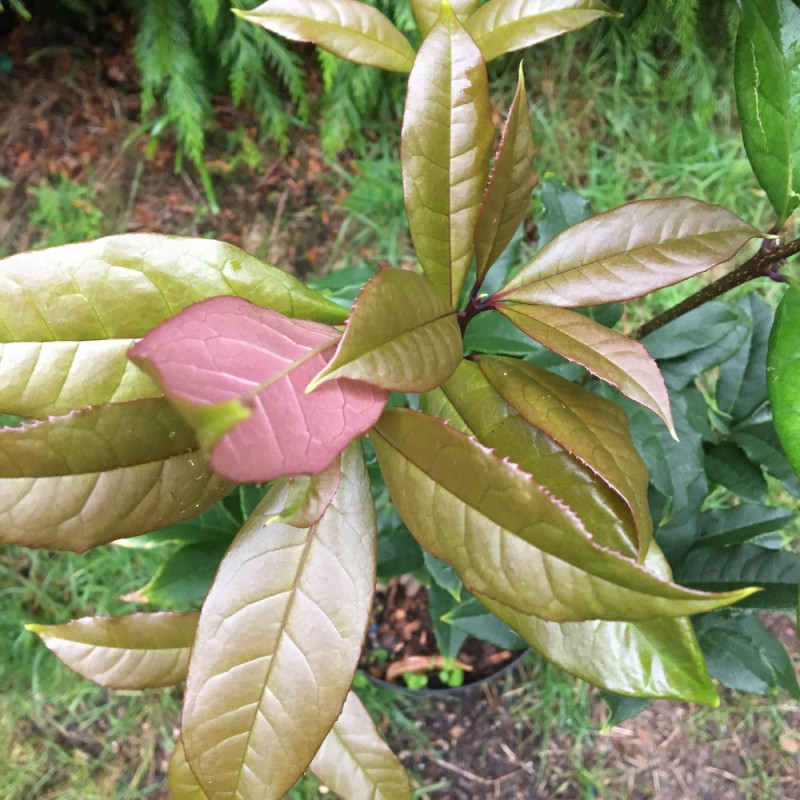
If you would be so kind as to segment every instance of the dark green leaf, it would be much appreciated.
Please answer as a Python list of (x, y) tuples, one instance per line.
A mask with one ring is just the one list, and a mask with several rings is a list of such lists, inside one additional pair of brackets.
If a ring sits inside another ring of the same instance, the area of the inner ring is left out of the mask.
[(537, 221), (537, 242), (540, 249), (550, 242), (554, 237), (571, 226), (588, 218), (593, 214), (589, 202), (571, 187), (564, 183), (554, 176), (546, 176), (540, 185), (541, 201), (544, 206), (544, 211)]
[(699, 516), (700, 532), (697, 543), (702, 545), (725, 546), (740, 544), (765, 534), (781, 530), (790, 524), (797, 517), (796, 512), (788, 509), (767, 507), (748, 504), (705, 512)]
[(744, 500), (752, 502), (764, 502), (767, 498), (767, 484), (761, 469), (750, 461), (744, 451), (730, 442), (723, 442), (719, 444), (706, 447), (704, 463), (706, 473), (710, 481), (720, 484)]
[(457, 573), (450, 565), (427, 552), (423, 551), (424, 564), (431, 576), (435, 584), (452, 596), (455, 601), (460, 601), (463, 588), (463, 584)]
[(497, 647), (513, 651), (526, 648), (527, 644), (509, 625), (488, 611), (484, 605), (474, 597), (469, 597), (450, 610), (446, 615), (446, 621), (454, 627), (461, 629), (465, 633), (492, 644)]
[(429, 611), (437, 646), (441, 655), (454, 660), (470, 633), (451, 624), (447, 616), (458, 604), (458, 600), (449, 591), (434, 583), (429, 587), (428, 594)]
[(603, 726), (603, 730), (609, 730), (625, 721), (634, 717), (643, 711), (651, 704), (652, 700), (648, 698), (629, 697), (606, 690), (601, 690), (600, 694), (607, 705), (609, 709), (609, 715)]

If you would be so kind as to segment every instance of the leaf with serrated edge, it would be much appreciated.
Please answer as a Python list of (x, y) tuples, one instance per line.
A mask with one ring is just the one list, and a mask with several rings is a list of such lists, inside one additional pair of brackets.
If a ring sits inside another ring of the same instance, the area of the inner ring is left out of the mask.
[(639, 621), (661, 616), (682, 616), (726, 605), (750, 594), (756, 589), (715, 595), (688, 591), (659, 577), (636, 562), (598, 545), (573, 511), (544, 490), (526, 473), (470, 438), (428, 415), (403, 409), (388, 409), (370, 434), (391, 497), (406, 525), (425, 549), (454, 566), (468, 589), (525, 613), (558, 622), (597, 619)]
[(273, 32), (293, 41), (311, 42), (343, 59), (396, 72), (407, 72), (411, 69), (415, 54), (409, 42), (388, 18), (377, 9), (357, 0), (306, 0), (302, 4), (292, 0), (270, 0), (250, 11), (233, 11), (240, 16)]
[(654, 412), (664, 421), (671, 433), (675, 435), (668, 394), (663, 378), (657, 364), (641, 343), (624, 336), (578, 313), (554, 306), (515, 304), (499, 304), (496, 309), (509, 319), (516, 327), (541, 344), (568, 359), (583, 366), (596, 376), (617, 388), (620, 392)]
[(368, 713), (355, 693), (351, 691), (348, 695), (341, 713), (310, 765), (310, 769), (321, 782), (340, 797), (351, 798), (368, 798), (372, 800), (411, 800), (411, 791), (409, 781), (403, 766), (381, 738)]
[(750, 239), (764, 235), (726, 209), (686, 197), (682, 198), (636, 201), (578, 223), (559, 234), (537, 253), (493, 299), (569, 307), (593, 305), (630, 299), (681, 281), (707, 270), (732, 258)]
[(194, 433), (177, 412), (164, 398), (114, 404), (76, 411), (63, 417), (54, 417), (44, 421), (0, 430), (0, 478), (32, 478), (71, 475), (112, 470), (165, 459), (198, 449)]
[(170, 793), (170, 800), (208, 800), (208, 796), (203, 791), (186, 760), (182, 742), (179, 738), (176, 742), (170, 762), (167, 775)]
[(194, 639), (198, 616), (197, 612), (157, 612), (153, 613), (136, 613), (112, 618), (88, 617), (57, 625), (28, 624), (26, 628), (39, 636), (50, 650), (73, 671), (101, 686), (117, 689), (140, 689), (171, 686), (185, 680), (189, 655)]
[(484, 195), (474, 234), (477, 269), (477, 281), (480, 285), (489, 268), (505, 250), (522, 222), (528, 208), (533, 190), (538, 180), (533, 161), (535, 151), (522, 68), (520, 63), (518, 85), (508, 116), (489, 180)]
[(600, 18), (619, 15), (599, 0), (489, 0), (466, 21), (465, 27), (481, 49), (487, 62), (506, 53), (531, 46), (537, 43), (581, 28)]
[(200, 302), (164, 323), (131, 348), (131, 358), (158, 379), (168, 397), (178, 402), (178, 408), (188, 417), (187, 405), (199, 408), (228, 401), (238, 401), (252, 412), (250, 417), (223, 434), (211, 448), (209, 462), (216, 472), (238, 482), (265, 482), (284, 475), (316, 474), (328, 467), (347, 444), (367, 430), (377, 420), (388, 398), (388, 392), (349, 380), (331, 380), (310, 395), (304, 392), (311, 379), (325, 366), (340, 335), (335, 329), (313, 322), (291, 319), (238, 298), (220, 297)]
[(333, 379), (347, 378), (365, 382), (383, 389), (406, 392), (426, 392), (443, 383), (455, 370), (462, 357), (461, 335), (455, 312), (436, 290), (425, 276), (406, 270), (386, 268), (368, 282), (356, 300), (335, 354), (328, 364), (307, 387), (309, 392)]
[[(440, 415), (465, 433), (476, 436), (480, 442), (517, 464), (545, 489), (575, 512), (600, 546), (636, 559), (639, 553), (639, 534), (625, 499), (591, 468), (584, 464), (535, 423), (538, 418), (547, 418), (554, 409), (563, 411), (564, 406), (557, 394), (548, 396), (546, 389), (517, 408), (514, 404), (520, 405), (518, 397), (504, 398), (476, 363), (465, 360), (454, 375), (441, 389), (451, 406), (441, 406)], [(620, 430), (619, 420), (614, 414), (602, 415), (602, 406), (594, 411), (594, 421)], [(582, 447), (593, 462), (608, 459), (602, 456), (607, 444), (597, 447), (598, 454), (591, 453), (592, 448)], [(509, 371), (512, 381), (528, 382), (512, 367)], [(429, 411), (430, 395), (425, 395), (425, 401), (420, 403), (421, 409)], [(647, 489), (647, 475), (644, 471), (644, 489)], [(539, 385), (534, 379), (531, 388), (536, 389)], [(579, 395), (577, 406), (583, 405)]]
[(0, 542), (24, 546), (81, 552), (117, 539), (135, 536), (188, 519), (204, 511), (231, 491), (235, 486), (213, 473), (204, 458), (195, 451), (170, 458), (107, 471), (57, 477), (0, 479)]
[(108, 340), (41, 342), (15, 342), (0, 344), (0, 412), (27, 417), (40, 418), (67, 413), (73, 409), (110, 402), (124, 402), (161, 395), (161, 390), (153, 380), (127, 359), (127, 351), (135, 340), (129, 338)]
[[(434, 24), (440, 13), (442, 0), (410, 0), (411, 7), (420, 32), (424, 36)], [(463, 23), (475, 10), (480, 0), (452, 0), (449, 4), (458, 19)]]
[(358, 443), (344, 451), (338, 491), (320, 520), (310, 528), (296, 528), (280, 521), (262, 524), (280, 513), (288, 497), (287, 482), (279, 481), (250, 517), (225, 556), (203, 608), (187, 680), (182, 729), (187, 758), (210, 800), (267, 800), (284, 796), (311, 761), (339, 715), (352, 682), (370, 614), (375, 575), (375, 521), (370, 486)]
[(493, 132), (485, 64), (479, 50), (445, 2), (437, 21), (423, 41), (409, 78), (401, 139), (401, 161), (404, 196), (411, 236), (423, 271), (454, 308), (457, 304), (474, 252), (473, 234), (489, 169)]

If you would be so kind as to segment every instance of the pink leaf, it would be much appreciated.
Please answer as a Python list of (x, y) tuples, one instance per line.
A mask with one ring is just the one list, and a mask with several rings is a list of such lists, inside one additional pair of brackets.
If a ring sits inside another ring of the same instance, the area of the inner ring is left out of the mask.
[[(156, 328), (130, 350), (129, 357), (154, 377), (192, 423), (202, 420), (205, 429), (199, 434), (211, 448), (209, 462), (217, 473), (239, 482), (265, 482), (284, 475), (316, 474), (324, 470), (351, 441), (368, 430), (379, 419), (389, 393), (366, 384), (345, 379), (331, 380), (307, 396), (304, 388), (332, 357), (340, 335), (334, 327), (308, 321), (292, 319), (235, 297), (216, 297), (195, 304)], [(231, 402), (246, 407), (249, 417), (231, 426), (213, 418), (213, 405), (229, 412)], [(213, 431), (212, 442), (207, 441), (209, 431)]]

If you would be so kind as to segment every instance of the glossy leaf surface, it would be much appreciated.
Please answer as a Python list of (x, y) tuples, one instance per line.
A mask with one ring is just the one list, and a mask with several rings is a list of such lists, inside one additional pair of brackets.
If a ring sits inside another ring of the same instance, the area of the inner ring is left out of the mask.
[(176, 742), (170, 762), (167, 775), (171, 800), (209, 800), (207, 796), (198, 783), (186, 760), (182, 742), (179, 738)]
[(306, 0), (302, 4), (291, 0), (269, 0), (252, 10), (238, 13), (244, 18), (290, 40), (310, 42), (344, 59), (397, 72), (408, 72), (411, 68), (415, 54), (409, 42), (387, 17), (377, 9), (359, 0)]
[(478, 49), (446, 3), (439, 18), (420, 47), (409, 78), (401, 140), (401, 160), (404, 196), (411, 235), (423, 272), (454, 308), (458, 302), (474, 251), (473, 234), (488, 173), (493, 134), (485, 63)]
[(800, 350), (797, 345), (800, 340), (800, 287), (790, 286), (784, 295), (778, 308), (769, 342), (767, 366), (769, 396), (773, 411), (775, 427), (786, 454), (796, 473), (800, 476)]
[(406, 392), (425, 392), (444, 382), (454, 371), (462, 357), (461, 337), (457, 318), (453, 310), (425, 276), (406, 270), (387, 268), (366, 284), (356, 301), (334, 357), (309, 386), (309, 392), (333, 379), (347, 378), (365, 382), (384, 389)]
[(197, 304), (153, 331), (133, 348), (130, 357), (157, 377), (169, 398), (179, 403), (179, 409), (193, 421), (198, 413), (211, 412), (221, 403), (237, 403), (250, 412), (249, 418), (229, 430), (214, 431), (205, 439), (202, 427), (198, 435), (211, 450), (209, 460), (213, 470), (239, 482), (266, 482), (282, 475), (318, 473), (325, 469), (352, 440), (367, 430), (379, 416), (388, 398), (387, 392), (347, 380), (332, 380), (309, 395), (304, 392), (310, 381), (326, 364), (340, 335), (336, 330), (316, 323), (292, 319), (236, 298), (219, 297)]
[(683, 616), (732, 602), (750, 592), (712, 595), (690, 592), (662, 579), (630, 559), (599, 546), (575, 514), (520, 469), (439, 420), (418, 412), (390, 408), (370, 434), (392, 499), (415, 538), (435, 556), (449, 562), (457, 570), (466, 587), (483, 601), (490, 598), (521, 612), (556, 621), (577, 621), (587, 619), (642, 620), (660, 616)]
[(520, 64), (517, 89), (505, 125), (490, 177), (484, 195), (475, 229), (475, 250), (477, 266), (477, 281), (481, 283), (490, 266), (499, 258), (511, 241), (526, 214), (537, 179), (533, 161), (535, 151), (522, 68)]
[(105, 471), (57, 477), (0, 479), (0, 541), (26, 546), (80, 552), (117, 539), (135, 536), (172, 524), (199, 514), (231, 491), (233, 485), (212, 472), (204, 458), (197, 451), (163, 460)]
[(674, 428), (666, 386), (656, 363), (642, 344), (595, 322), (581, 314), (554, 306), (511, 304), (500, 304), (497, 309), (527, 335), (566, 358), (582, 365), (597, 377), (611, 384), (624, 394), (660, 416), (674, 434)]
[(351, 691), (348, 695), (341, 713), (310, 765), (311, 770), (322, 783), (339, 796), (345, 798), (363, 798), (371, 800), (410, 800), (411, 792), (408, 777), (402, 764), (383, 741), (369, 715), (355, 693)]
[(343, 453), (338, 491), (320, 520), (310, 528), (298, 528), (274, 519), (283, 509), (288, 498), (288, 484), (282, 480), (270, 491), (242, 529), (224, 559), (203, 608), (187, 683), (182, 728), (187, 757), (210, 800), (266, 800), (283, 797), (309, 764), (340, 713), (352, 681), (370, 613), (375, 573), (374, 552), (376, 531), (370, 488), (360, 449), (356, 443)]
[(645, 200), (630, 203), (576, 224), (561, 233), (543, 247), (494, 298), (500, 300), (570, 307), (584, 306), (630, 299), (686, 279), (732, 258), (747, 241), (762, 234), (726, 209), (689, 198), (675, 198), (663, 200)]
[(465, 26), (482, 51), (487, 62), (506, 53), (527, 47), (567, 32), (577, 30), (600, 18), (617, 15), (613, 10), (598, 0), (490, 0), (468, 19)]
[(157, 613), (137, 613), (113, 618), (87, 617), (59, 625), (26, 625), (27, 629), (37, 634), (52, 652), (73, 671), (101, 686), (117, 689), (140, 689), (170, 686), (185, 680), (190, 650), (194, 640), (198, 614), (193, 612), (182, 613), (161, 612)]

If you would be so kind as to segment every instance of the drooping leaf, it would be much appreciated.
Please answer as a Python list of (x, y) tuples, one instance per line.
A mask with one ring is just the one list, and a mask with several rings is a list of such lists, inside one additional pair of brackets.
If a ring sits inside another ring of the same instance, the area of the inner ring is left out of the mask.
[(746, 151), (755, 174), (781, 221), (786, 218), (798, 201), (792, 191), (792, 161), (788, 87), (781, 42), (780, 20), (777, 0), (742, 0), (742, 15), (735, 46), (734, 77), (738, 112), (742, 125), (742, 133)]
[(599, 546), (571, 509), (543, 490), (529, 475), (470, 438), (428, 415), (403, 409), (389, 409), (370, 434), (391, 496), (407, 526), (424, 548), (455, 567), (466, 587), (485, 604), (491, 599), (524, 613), (556, 621), (595, 619), (642, 620), (660, 616), (682, 616), (733, 602), (750, 592), (713, 595), (690, 592), (660, 578), (634, 560)]
[(619, 15), (599, 0), (490, 0), (466, 20), (465, 27), (481, 49), (487, 62), (509, 52), (531, 46), (546, 39), (579, 29), (602, 17)]
[[(441, 0), (410, 0), (411, 7), (420, 32), (424, 37), (436, 21), (440, 13), (441, 7)], [(474, 11), (478, 4), (479, 0), (451, 0), (450, 5), (457, 18), (463, 23)]]
[(578, 223), (559, 234), (537, 253), (494, 298), (509, 301), (570, 307), (591, 305), (630, 299), (686, 279), (732, 258), (747, 241), (763, 235), (726, 209), (686, 197), (680, 198), (636, 201)]
[(765, 502), (767, 498), (767, 487), (766, 480), (760, 468), (749, 460), (744, 452), (730, 441), (724, 441), (706, 448), (704, 464), (707, 476), (710, 480), (723, 486), (746, 501), (755, 502)]
[(401, 139), (401, 160), (404, 196), (411, 235), (422, 269), (437, 289), (453, 307), (457, 305), (474, 251), (473, 234), (488, 173), (493, 134), (485, 63), (478, 48), (465, 31), (449, 6), (444, 4), (441, 14), (420, 48), (409, 78)]
[(228, 494), (234, 485), (212, 472), (205, 459), (197, 451), (169, 458), (106, 471), (54, 477), (0, 479), (0, 541), (29, 547), (81, 551), (118, 539), (135, 536), (197, 515)]
[(347, 378), (365, 382), (384, 389), (406, 392), (425, 392), (441, 384), (452, 374), (463, 356), (457, 315), (425, 276), (406, 270), (387, 268), (366, 284), (356, 301), (344, 332), (333, 358), (309, 385), (308, 392), (333, 379)]
[(800, 287), (790, 286), (784, 295), (778, 308), (769, 342), (767, 368), (769, 396), (776, 430), (788, 458), (796, 473), (800, 476), (800, 347)]
[(72, 670), (101, 686), (118, 689), (140, 689), (170, 686), (185, 680), (190, 650), (193, 644), (198, 617), (197, 613), (156, 612), (152, 613), (138, 613), (112, 618), (88, 617), (57, 625), (30, 624), (25, 627), (39, 636), (51, 651)]
[(781, 644), (753, 613), (728, 612), (723, 614), (703, 615), (695, 619), (695, 627), (711, 674), (724, 685), (736, 690), (766, 694), (782, 688), (795, 699), (800, 699), (800, 690), (792, 663)]
[(0, 478), (34, 478), (97, 473), (149, 463), (196, 451), (198, 446), (193, 431), (163, 397), (129, 403), (106, 405), (74, 412), (62, 417), (53, 417), (48, 420), (0, 430)]
[(186, 760), (182, 742), (179, 738), (176, 742), (170, 762), (167, 775), (170, 793), (170, 800), (209, 800), (207, 796), (198, 783)]
[(374, 583), (375, 522), (369, 484), (358, 443), (343, 452), (337, 493), (319, 521), (309, 528), (297, 528), (277, 519), (288, 499), (288, 484), (282, 480), (270, 491), (242, 529), (222, 563), (203, 608), (188, 677), (182, 727), (187, 759), (210, 800), (268, 800), (282, 797), (306, 769), (341, 712), (352, 681), (370, 613)]
[(310, 42), (344, 59), (397, 72), (410, 72), (415, 54), (409, 42), (388, 18), (376, 8), (357, 0), (316, 0), (312, 3), (298, 3), (293, 0), (269, 0), (250, 11), (233, 11), (240, 16), (272, 32), (294, 41)]
[(192, 422), (196, 413), (225, 402), (239, 404), (252, 412), (250, 418), (228, 430), (211, 445), (210, 464), (216, 472), (241, 482), (265, 482), (282, 475), (319, 473), (327, 467), (349, 442), (366, 431), (380, 415), (388, 396), (385, 391), (348, 380), (332, 380), (309, 395), (304, 392), (311, 379), (324, 367), (339, 337), (336, 330), (313, 322), (294, 320), (236, 298), (218, 297), (199, 303), (161, 325), (133, 347), (130, 357), (156, 377), (167, 395)]
[(411, 790), (407, 775), (401, 763), (382, 740), (368, 713), (356, 695), (351, 691), (347, 696), (341, 713), (310, 765), (311, 770), (324, 785), (343, 798), (368, 798), (372, 800), (411, 800)]
[(592, 374), (616, 387), (619, 391), (659, 415), (674, 435), (674, 429), (666, 386), (656, 363), (641, 343), (617, 333), (578, 313), (554, 306), (511, 304), (500, 304), (497, 309), (521, 330), (546, 347), (587, 368)]
[(477, 283), (482, 283), (486, 273), (508, 246), (526, 214), (537, 179), (533, 161), (535, 150), (522, 68), (520, 63), (517, 89), (504, 128), (500, 144), (496, 153), (493, 168), (484, 194), (474, 233), (477, 268)]

